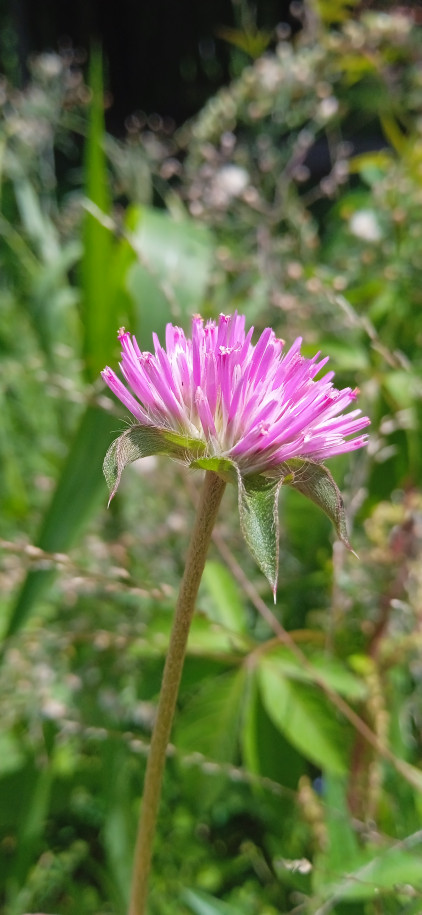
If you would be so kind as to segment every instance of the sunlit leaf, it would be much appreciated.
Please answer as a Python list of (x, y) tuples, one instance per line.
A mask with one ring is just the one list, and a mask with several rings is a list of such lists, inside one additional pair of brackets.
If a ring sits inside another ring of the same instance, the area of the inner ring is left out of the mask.
[(240, 591), (233, 577), (227, 568), (219, 562), (208, 560), (205, 565), (202, 581), (202, 587), (206, 589), (212, 599), (215, 610), (215, 619), (226, 628), (242, 634), (247, 632), (247, 621), (245, 603), (241, 597)]
[(207, 679), (184, 708), (178, 722), (177, 731), (177, 746), (186, 751), (199, 751), (210, 758), (223, 762), (233, 761), (237, 746), (239, 726), (243, 703), (245, 680), (245, 669), (241, 667), (218, 676)]
[(346, 867), (342, 868), (343, 876), (336, 882), (332, 882), (325, 886), (323, 895), (338, 900), (372, 900), (375, 894), (379, 896), (396, 892), (400, 886), (410, 888), (420, 896), (422, 891), (421, 853), (397, 846), (379, 853), (377, 848), (367, 850), (366, 854), (361, 854), (364, 861), (359, 867), (352, 870)]
[(279, 670), (291, 678), (305, 683), (322, 682), (330, 689), (349, 699), (357, 701), (365, 699), (367, 693), (367, 686), (364, 680), (355, 675), (341, 660), (322, 653), (314, 651), (307, 656), (307, 662), (306, 666), (291, 650), (284, 646), (273, 647), (265, 656), (277, 663)]
[(247, 768), (252, 772), (271, 779), (291, 788), (296, 789), (299, 778), (303, 772), (305, 763), (303, 757), (286, 738), (267, 713), (263, 703), (259, 687), (259, 681), (256, 669), (250, 669), (248, 673), (248, 678), (245, 688), (245, 694), (240, 737), (244, 762)]
[(339, 774), (347, 772), (347, 755), (344, 737), (344, 723), (339, 722), (325, 697), (315, 688), (287, 677), (276, 662), (264, 656), (260, 662), (258, 674), (263, 702), (268, 714), (274, 723), (294, 746), (308, 759), (325, 770)]
[(263, 54), (270, 42), (273, 34), (268, 30), (252, 28), (241, 30), (228, 27), (219, 27), (217, 33), (223, 40), (245, 52), (254, 60)]
[(212, 235), (206, 227), (198, 225), (188, 218), (176, 220), (165, 211), (146, 207), (132, 207), (127, 218), (131, 241), (138, 258), (127, 275), (126, 286), (134, 303), (135, 325), (132, 329), (144, 350), (150, 350), (153, 331), (163, 340), (166, 322), (183, 323), (200, 309), (209, 282), (214, 246)]
[[(253, 645), (252, 641), (243, 634), (235, 632), (197, 612), (192, 621), (187, 648), (187, 656), (211, 659), (220, 659), (224, 656), (227, 664), (232, 662), (237, 665), (242, 658)], [(169, 612), (164, 612), (156, 608), (154, 614), (149, 623), (145, 638), (139, 638), (131, 647), (131, 653), (137, 657), (148, 657), (167, 654), (171, 628), (173, 620), (173, 614)]]

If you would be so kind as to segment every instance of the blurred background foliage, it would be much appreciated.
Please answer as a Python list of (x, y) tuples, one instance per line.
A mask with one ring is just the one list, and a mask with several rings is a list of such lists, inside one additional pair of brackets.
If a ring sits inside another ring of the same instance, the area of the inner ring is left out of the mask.
[(20, 90), (4, 77), (0, 85), (0, 324), (2, 423), (0, 429), (2, 546), (1, 567), (0, 897), (5, 915), (34, 911), (64, 915), (120, 915), (125, 912), (144, 767), (177, 589), (200, 479), (164, 459), (145, 459), (129, 468), (108, 513), (101, 464), (106, 448), (126, 419), (97, 377), (102, 367), (117, 362), (116, 329), (123, 324), (135, 332), (146, 350), (169, 320), (188, 328), (192, 312), (210, 317), (239, 308), (259, 330), (270, 324), (287, 341), (303, 335), (305, 354), (329, 353), (338, 385), (359, 385), (361, 407), (372, 419), (370, 447), (330, 463), (344, 494), (357, 561), (334, 541), (327, 519), (292, 490), (281, 495), (280, 587), (274, 611), (268, 586), (249, 558), (240, 537), (235, 494), (227, 491), (201, 589), (190, 642), (164, 788), (150, 898), (150, 915), (275, 915), (282, 912), (347, 915), (418, 914), (422, 907), (421, 639), (422, 553), (421, 435), (422, 344), (422, 37), (410, 11), (376, 12), (318, 0), (300, 9), (303, 29), (293, 42), (284, 24), (271, 36), (247, 17), (221, 35), (236, 56), (237, 77), (209, 99), (198, 115), (175, 130), (160, 116), (132, 115), (120, 140), (105, 132), (101, 54), (93, 48), (86, 75), (71, 49), (32, 58), (29, 84)]

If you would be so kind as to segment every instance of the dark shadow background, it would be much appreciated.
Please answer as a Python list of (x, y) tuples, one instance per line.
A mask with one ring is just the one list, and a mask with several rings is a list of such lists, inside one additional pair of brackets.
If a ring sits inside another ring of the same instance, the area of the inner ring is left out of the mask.
[[(108, 129), (122, 135), (126, 117), (138, 109), (171, 117), (179, 124), (198, 111), (209, 97), (233, 76), (233, 48), (217, 35), (219, 27), (240, 28), (242, 18), (240, 0), (104, 0), (0, 0), (0, 68), (18, 85), (24, 84), (27, 77), (27, 61), (30, 54), (51, 50), (56, 52), (63, 43), (88, 51), (93, 40), (100, 41), (103, 48), (107, 71), (106, 78), (113, 102), (108, 112)], [(272, 30), (281, 22), (288, 22), (294, 30), (300, 27), (299, 19), (292, 14), (287, 0), (259, 0), (256, 7), (243, 5), (254, 19), (258, 28)]]

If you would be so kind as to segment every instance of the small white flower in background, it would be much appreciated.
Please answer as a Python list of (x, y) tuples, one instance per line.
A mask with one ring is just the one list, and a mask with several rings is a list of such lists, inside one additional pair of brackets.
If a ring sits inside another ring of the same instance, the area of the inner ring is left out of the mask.
[(338, 100), (335, 96), (331, 95), (321, 100), (318, 107), (318, 113), (319, 117), (323, 120), (327, 120), (334, 116), (338, 112), (339, 106)]
[(243, 168), (233, 164), (229, 164), (221, 167), (216, 173), (212, 183), (212, 187), (210, 195), (212, 198), (212, 203), (216, 206), (225, 206), (232, 198), (240, 196), (247, 186), (249, 181), (249, 173)]
[(256, 67), (262, 89), (273, 92), (279, 87), (283, 79), (283, 72), (278, 59), (267, 56), (262, 58), (257, 62)]
[(374, 210), (364, 209), (355, 212), (349, 220), (349, 229), (355, 236), (369, 242), (378, 242), (382, 237), (382, 232)]
[(52, 52), (46, 52), (35, 57), (31, 64), (31, 68), (36, 76), (51, 79), (57, 78), (63, 72), (64, 66), (64, 62), (61, 56)]

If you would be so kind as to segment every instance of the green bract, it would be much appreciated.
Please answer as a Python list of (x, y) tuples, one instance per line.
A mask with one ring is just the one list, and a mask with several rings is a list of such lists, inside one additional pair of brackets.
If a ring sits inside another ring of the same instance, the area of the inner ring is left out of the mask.
[(278, 499), (281, 486), (287, 485), (301, 493), (321, 508), (334, 524), (337, 535), (347, 548), (352, 549), (348, 540), (344, 504), (341, 494), (330, 472), (324, 465), (308, 460), (293, 458), (265, 473), (242, 474), (235, 462), (224, 458), (205, 456), (206, 446), (204, 442), (163, 429), (135, 424), (128, 429), (114, 441), (108, 450), (103, 465), (104, 474), (109, 488), (111, 501), (119, 485), (122, 472), (126, 465), (140, 458), (160, 454), (169, 456), (186, 464), (192, 469), (200, 469), (215, 472), (226, 482), (237, 484), (240, 525), (245, 540), (251, 553), (270, 584), (275, 597), (278, 578), (279, 554), (279, 532)]

